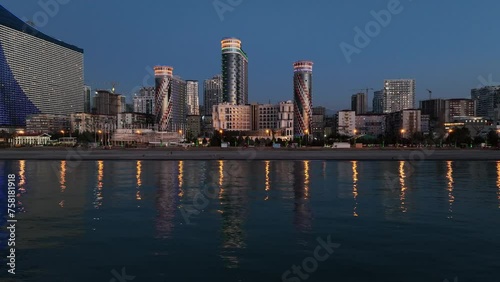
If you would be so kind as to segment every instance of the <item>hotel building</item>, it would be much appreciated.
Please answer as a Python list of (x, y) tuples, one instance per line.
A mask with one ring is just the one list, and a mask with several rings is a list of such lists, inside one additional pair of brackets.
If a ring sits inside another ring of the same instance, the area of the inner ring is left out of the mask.
[(84, 111), (84, 96), (81, 92), (84, 88), (83, 65), (83, 49), (74, 46), (48, 36), (28, 25), (0, 5), (0, 126), (9, 127), (24, 126), (28, 116), (34, 114), (67, 114)]
[(223, 91), (223, 102), (235, 105), (246, 105), (248, 102), (248, 57), (242, 49), (242, 45), (241, 40), (234, 38), (225, 38), (221, 41), (222, 55), (222, 69)]

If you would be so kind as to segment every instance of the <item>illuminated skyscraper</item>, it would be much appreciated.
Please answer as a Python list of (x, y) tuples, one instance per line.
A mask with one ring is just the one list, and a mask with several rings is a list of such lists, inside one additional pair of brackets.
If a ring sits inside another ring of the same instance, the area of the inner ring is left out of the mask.
[(221, 75), (217, 75), (212, 78), (204, 81), (204, 116), (212, 116), (213, 106), (216, 105), (223, 103), (223, 83)]
[(84, 87), (83, 78), (83, 50), (79, 48), (48, 36), (28, 25), (0, 5), (0, 126), (14, 127), (25, 125), (26, 117), (33, 114), (68, 114), (84, 111), (84, 102), (85, 96), (81, 94)]
[(248, 57), (241, 47), (241, 41), (236, 38), (225, 38), (221, 41), (222, 55), (222, 68), (223, 90), (223, 102), (235, 105), (243, 105), (248, 104)]
[(384, 80), (384, 94), (383, 101), (384, 113), (392, 113), (397, 112), (408, 109), (415, 109), (415, 101), (416, 81), (413, 79), (394, 79), (390, 80)]
[(180, 130), (185, 131), (186, 123), (186, 82), (179, 77), (173, 75), (173, 68), (168, 66), (157, 66), (154, 68), (155, 74), (155, 116), (159, 131), (163, 131), (176, 132)]
[(188, 80), (186, 81), (187, 85), (186, 89), (187, 93), (187, 115), (199, 115), (199, 86), (198, 81), (192, 80)]
[(312, 102), (312, 80), (313, 62), (307, 61), (299, 61), (294, 63), (294, 131), (294, 135), (298, 137), (311, 134), (312, 110), (313, 103)]

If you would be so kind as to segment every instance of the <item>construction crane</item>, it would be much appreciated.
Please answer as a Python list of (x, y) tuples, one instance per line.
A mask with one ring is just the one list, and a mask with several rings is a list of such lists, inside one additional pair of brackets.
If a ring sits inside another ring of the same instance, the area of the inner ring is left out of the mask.
[(120, 84), (117, 82), (113, 82), (115, 81), (111, 82), (112, 89), (111, 90), (112, 93), (115, 93), (116, 87)]
[(371, 90), (375, 90), (372, 88), (365, 88), (363, 89), (352, 89), (352, 91), (365, 91), (365, 92), (367, 96), (368, 97), (370, 89)]
[(429, 94), (429, 100), (432, 100), (432, 91), (428, 89), (427, 90)]

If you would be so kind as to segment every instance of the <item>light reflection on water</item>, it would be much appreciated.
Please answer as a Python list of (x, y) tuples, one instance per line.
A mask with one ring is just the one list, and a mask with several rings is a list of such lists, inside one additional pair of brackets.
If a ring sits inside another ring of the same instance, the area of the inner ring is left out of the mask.
[(453, 217), (453, 203), (455, 202), (455, 198), (453, 194), (454, 187), (453, 170), (453, 162), (448, 160), (447, 165), (447, 172), (446, 177), (448, 181), (448, 194), (449, 208), (449, 212), (450, 214), (448, 218), (452, 219)]
[(358, 200), (357, 202), (358, 192), (358, 186), (357, 188), (358, 182), (358, 172), (357, 167), (358, 169), (358, 163), (357, 161), (353, 161), (352, 163), (353, 177), (353, 191), (354, 205), (354, 209), (353, 213), (354, 217), (358, 217), (359, 216), (357, 212)]
[[(241, 175), (230, 177), (236, 163), (225, 161), (194, 162), (190, 161), (164, 162), (137, 161), (118, 164), (110, 161), (84, 162), (75, 170), (66, 170), (72, 165), (66, 161), (57, 162), (59, 173), (35, 173), (47, 163), (32, 161), (16, 161), (3, 165), (7, 173), (14, 171), (18, 174), (21, 207), (27, 207), (19, 233), (32, 232), (33, 226), (37, 226), (36, 240), (30, 239), (31, 245), (38, 244), (44, 248), (43, 261), (30, 248), (22, 251), (34, 267), (49, 267), (45, 260), (57, 263), (63, 270), (58, 274), (68, 278), (78, 265), (69, 265), (70, 251), (66, 254), (55, 246), (77, 247), (83, 267), (92, 269), (87, 276), (101, 275), (108, 270), (98, 270), (98, 264), (128, 265), (146, 270), (154, 265), (167, 272), (192, 269), (188, 258), (195, 255), (199, 262), (216, 269), (220, 268), (247, 275), (257, 268), (279, 279), (282, 272), (292, 264), (301, 262), (315, 245), (315, 237), (331, 234), (350, 251), (324, 263), (325, 275), (331, 278), (349, 274), (360, 279), (367, 279), (352, 261), (366, 269), (379, 260), (377, 254), (390, 254), (379, 265), (380, 273), (387, 273), (391, 264), (423, 281), (429, 281), (425, 274), (397, 259), (397, 251), (424, 253), (423, 257), (412, 257), (416, 264), (426, 265), (430, 256), (438, 262), (433, 277), (448, 269), (470, 273), (493, 273), (494, 249), (500, 247), (493, 239), (498, 237), (500, 216), (500, 161), (481, 165), (452, 162), (430, 162), (415, 166), (406, 161), (390, 162), (322, 162), (306, 161), (284, 162), (273, 161), (255, 162), (239, 162)], [(193, 224), (186, 224), (179, 212), (180, 205), (194, 205), (193, 200), (205, 183), (214, 187), (214, 195), (192, 220)], [(385, 169), (396, 175), (396, 186), (390, 190), (383, 182)], [(148, 259), (147, 264), (134, 256), (140, 247)], [(132, 168), (133, 183), (112, 181), (129, 175)], [(206, 275), (207, 281), (225, 276), (215, 271)], [(465, 256), (466, 252), (475, 252), (477, 259), (452, 259)], [(184, 273), (183, 281), (200, 281), (188, 278), (196, 274)], [(462, 249), (452, 247), (463, 243), (466, 237), (468, 245)], [(66, 235), (73, 230), (79, 230), (77, 237)], [(89, 191), (88, 196), (74, 197), (83, 191)], [(404, 241), (390, 240), (397, 234)], [(96, 252), (103, 254), (103, 259), (93, 257)], [(112, 256), (117, 248), (127, 250)], [(341, 264), (349, 270), (345, 272), (335, 264)], [(415, 249), (403, 242), (412, 242)], [(222, 278), (217, 281), (236, 281)], [(372, 246), (367, 250), (367, 239)], [(57, 218), (53, 210), (58, 207)], [(75, 200), (83, 203), (75, 206)], [(486, 171), (475, 172), (479, 168)], [(149, 274), (154, 279), (154, 271)], [(82, 176), (81, 171), (89, 172)]]
[(498, 190), (497, 193), (498, 203), (498, 207), (500, 210), (500, 161), (498, 161), (497, 164), (497, 186)]

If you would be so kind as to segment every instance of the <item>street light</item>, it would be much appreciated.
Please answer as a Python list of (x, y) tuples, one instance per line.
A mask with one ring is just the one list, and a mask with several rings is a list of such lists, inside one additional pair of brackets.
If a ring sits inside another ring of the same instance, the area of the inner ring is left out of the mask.
[[(402, 129), (400, 131), (401, 133), (400, 140), (402, 144), (403, 142), (404, 135), (406, 131), (405, 129)], [(399, 148), (399, 145), (398, 146)]]
[[(98, 134), (101, 135), (102, 134), (102, 130), (98, 130)], [(102, 138), (103, 137), (99, 136), (101, 143), (103, 142)]]

